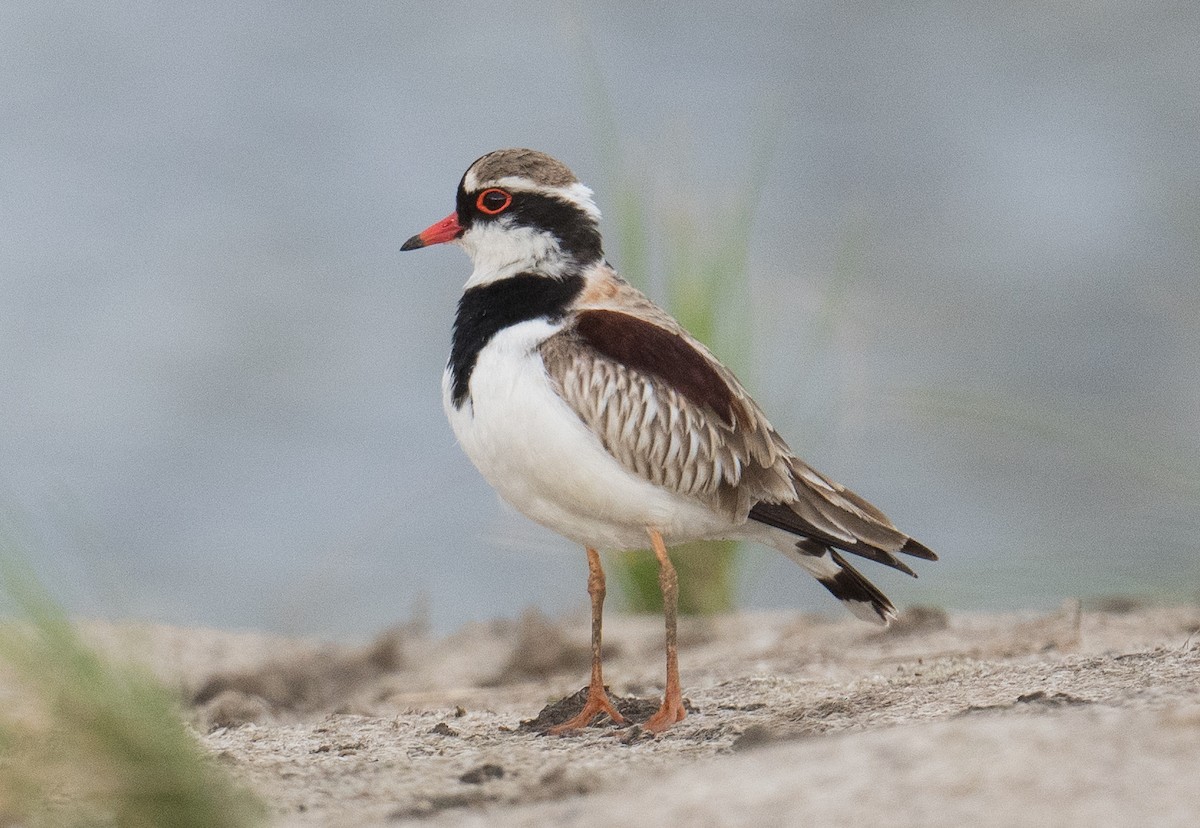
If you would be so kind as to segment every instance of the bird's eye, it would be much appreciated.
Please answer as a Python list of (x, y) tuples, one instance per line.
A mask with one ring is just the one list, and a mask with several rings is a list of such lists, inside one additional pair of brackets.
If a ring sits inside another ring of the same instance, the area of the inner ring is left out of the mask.
[(489, 215), (499, 214), (509, 207), (512, 201), (512, 196), (504, 190), (497, 188), (490, 188), (480, 193), (477, 199), (476, 206), (483, 213)]

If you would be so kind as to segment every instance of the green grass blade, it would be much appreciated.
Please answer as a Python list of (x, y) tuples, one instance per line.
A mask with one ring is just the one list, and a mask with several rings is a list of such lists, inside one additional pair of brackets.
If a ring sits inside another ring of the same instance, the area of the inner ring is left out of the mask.
[(248, 793), (236, 787), (183, 724), (174, 699), (144, 669), (110, 662), (85, 645), (71, 623), (29, 569), (10, 550), (0, 549), (0, 589), (18, 616), (0, 626), (0, 694), (8, 701), (0, 709), (0, 822), (52, 826), (110, 825), (135, 828), (158, 826), (237, 828), (261, 823), (265, 810)]

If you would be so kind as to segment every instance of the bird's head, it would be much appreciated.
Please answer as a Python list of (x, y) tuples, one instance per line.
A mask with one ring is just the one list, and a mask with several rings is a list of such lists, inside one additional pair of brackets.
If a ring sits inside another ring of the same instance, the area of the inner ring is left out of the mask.
[(583, 185), (565, 165), (546, 154), (528, 149), (503, 149), (482, 156), (469, 167), (458, 186), (455, 212), (406, 241), (401, 249), (408, 250), (449, 242), (460, 244), (470, 256), (475, 267), (468, 285), (485, 284), (524, 272), (559, 277), (603, 259), (599, 214), (590, 189)]

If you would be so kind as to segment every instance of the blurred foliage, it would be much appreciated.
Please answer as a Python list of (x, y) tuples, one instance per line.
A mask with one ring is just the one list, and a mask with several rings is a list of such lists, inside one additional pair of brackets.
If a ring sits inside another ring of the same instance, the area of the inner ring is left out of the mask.
[[(653, 177), (633, 168), (623, 149), (615, 109), (591, 47), (583, 37), (585, 96), (614, 208), (606, 214), (607, 238), (614, 241), (616, 269), (633, 284), (653, 295), (652, 285), (661, 284), (665, 307), (691, 333), (713, 350), (734, 373), (744, 377), (749, 367), (753, 331), (747, 280), (748, 246), (756, 208), (773, 155), (778, 126), (762, 127), (747, 165), (749, 176), (730, 198), (713, 199), (709, 187), (700, 187), (705, 198), (687, 198), (679, 186), (661, 202), (652, 202), (649, 190)], [(683, 614), (710, 614), (735, 608), (739, 544), (732, 541), (702, 541), (672, 547), (671, 556), (679, 575), (679, 611)], [(657, 563), (648, 549), (616, 553), (614, 573), (629, 610), (654, 613), (662, 609)]]
[(123, 828), (151, 828), (155, 826), (230, 828), (260, 824), (266, 812), (252, 796), (236, 787), (187, 729), (170, 694), (142, 669), (108, 662), (83, 643), (65, 615), (30, 572), (9, 549), (0, 547), (0, 596), (18, 615), (0, 625), (0, 826), (119, 826)]

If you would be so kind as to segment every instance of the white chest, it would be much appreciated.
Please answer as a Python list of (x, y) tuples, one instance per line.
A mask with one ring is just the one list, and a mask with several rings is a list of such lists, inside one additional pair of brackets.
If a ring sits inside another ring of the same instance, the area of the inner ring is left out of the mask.
[(453, 405), (448, 373), (443, 382), (443, 401), (449, 421), (465, 453), (504, 499), (532, 519), (583, 545), (611, 548), (645, 547), (647, 526), (653, 526), (671, 537), (711, 535), (713, 516), (699, 504), (654, 485), (621, 466), (580, 419), (555, 392), (536, 348), (560, 327), (542, 320), (531, 320), (501, 330), (481, 349), (469, 382), (469, 399), (458, 409)]

